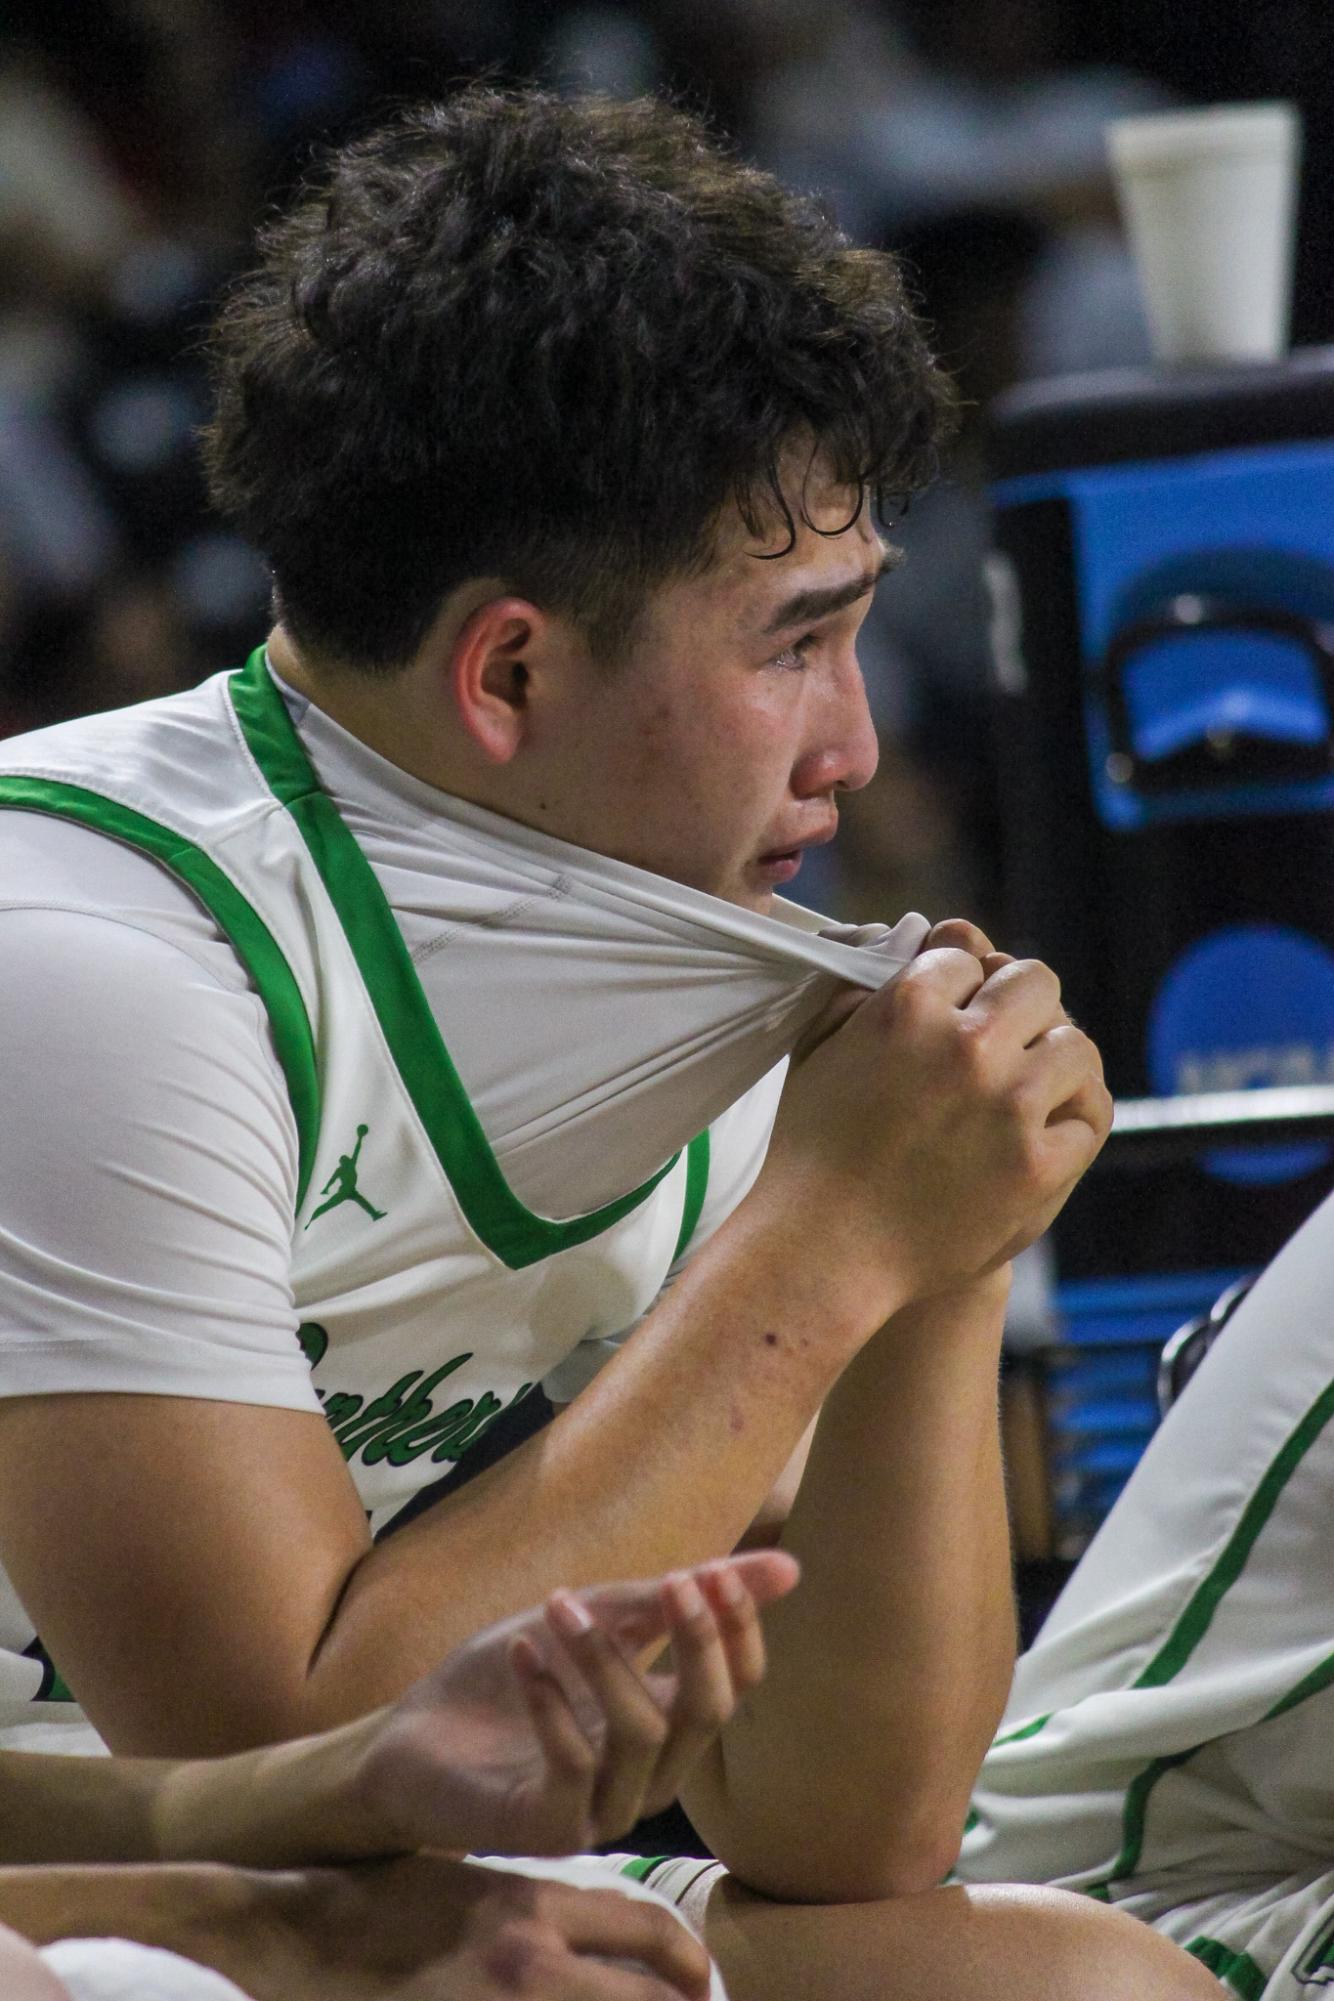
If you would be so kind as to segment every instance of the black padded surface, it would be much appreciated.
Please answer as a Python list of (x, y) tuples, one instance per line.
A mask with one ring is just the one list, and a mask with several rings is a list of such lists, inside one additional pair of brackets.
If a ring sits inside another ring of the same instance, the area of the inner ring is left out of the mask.
[(1273, 364), (1233, 364), (1225, 367), (1128, 370), (1059, 378), (1022, 385), (998, 398), (990, 414), (988, 464), (993, 479), (1116, 463), (1334, 436), (1334, 347), (1311, 347)]

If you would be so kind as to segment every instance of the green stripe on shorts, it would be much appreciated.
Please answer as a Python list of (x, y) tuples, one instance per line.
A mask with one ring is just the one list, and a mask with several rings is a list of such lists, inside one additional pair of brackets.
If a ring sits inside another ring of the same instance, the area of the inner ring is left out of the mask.
[(1231, 1949), (1219, 1941), (1202, 1935), (1191, 1942), (1185, 1949), (1244, 2001), (1258, 2001), (1267, 1983), (1267, 1977), (1248, 1954)]
[(645, 1881), (652, 1871), (665, 1862), (676, 1859), (669, 1855), (658, 1855), (650, 1857), (638, 1857), (622, 1865), (618, 1873), (631, 1880), (641, 1883)]

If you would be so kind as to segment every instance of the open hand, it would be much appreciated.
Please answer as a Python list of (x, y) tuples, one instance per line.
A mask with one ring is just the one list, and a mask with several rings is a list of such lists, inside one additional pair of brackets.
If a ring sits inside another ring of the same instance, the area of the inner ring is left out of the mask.
[[(797, 1580), (797, 1565), (782, 1552), (760, 1550), (659, 1579), (554, 1594), (545, 1605), (494, 1626), (459, 1648), (394, 1706), (374, 1720), (358, 1776), (358, 1792), (373, 1823), (399, 1847), (542, 1855), (577, 1852), (613, 1838), (674, 1799), (683, 1775), (765, 1671), (758, 1608), (787, 1593)], [(646, 1673), (635, 1656), (671, 1645), (671, 1672)]]

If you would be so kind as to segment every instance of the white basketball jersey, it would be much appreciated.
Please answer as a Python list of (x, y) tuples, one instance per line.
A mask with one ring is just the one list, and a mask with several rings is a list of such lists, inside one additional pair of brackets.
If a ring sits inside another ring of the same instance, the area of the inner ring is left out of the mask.
[[(300, 1137), (290, 1276), (313, 1381), (374, 1529), (382, 1528), (424, 1487), (441, 1481), (497, 1415), (584, 1351), (598, 1358), (645, 1314), (693, 1238), (717, 1226), (746, 1192), (763, 1158), (789, 1048), (841, 979), (878, 987), (912, 954), (926, 926), (918, 918), (862, 947), (816, 935), (818, 921), (788, 905), (769, 919), (552, 840), (440, 794), (443, 836), (459, 881), (459, 1005), (486, 1008), (513, 1049), (517, 1096), (488, 1133), (469, 1099), (379, 881), (319, 780), (261, 651), (239, 672), (180, 695), (45, 730), (0, 746), (0, 806), (63, 815), (152, 855), (195, 892), (232, 944), (264, 1002)], [(0, 1590), (0, 1697), (51, 1695), (51, 1673), (11, 1592)], [(516, 1193), (512, 1180), (565, 1192), (542, 1213)]]

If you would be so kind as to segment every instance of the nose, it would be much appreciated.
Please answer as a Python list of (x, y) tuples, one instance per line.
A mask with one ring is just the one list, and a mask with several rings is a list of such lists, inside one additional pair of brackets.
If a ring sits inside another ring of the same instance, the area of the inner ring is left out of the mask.
[(809, 747), (803, 750), (794, 766), (791, 783), (793, 792), (798, 798), (809, 798), (839, 790), (856, 790), (866, 785), (874, 775), (879, 761), (879, 746), (862, 675), (854, 655), (850, 655), (830, 679), (826, 696), (812, 715)]

